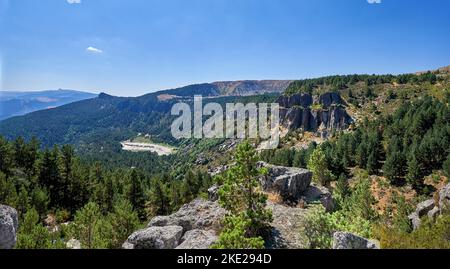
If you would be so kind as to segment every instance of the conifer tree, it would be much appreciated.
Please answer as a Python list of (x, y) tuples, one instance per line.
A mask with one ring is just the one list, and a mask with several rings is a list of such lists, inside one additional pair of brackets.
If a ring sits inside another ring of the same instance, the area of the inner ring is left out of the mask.
[(215, 246), (215, 248), (263, 248), (264, 242), (261, 236), (266, 230), (272, 220), (272, 212), (266, 208), (267, 195), (263, 194), (260, 187), (259, 178), (267, 173), (267, 170), (258, 168), (256, 164), (257, 160), (257, 156), (256, 152), (247, 140), (238, 146), (236, 154), (236, 164), (226, 172), (224, 176), (218, 179), (223, 184), (219, 191), (219, 201), (222, 206), (230, 212), (226, 217), (224, 223), (225, 226), (219, 238), (219, 242)]

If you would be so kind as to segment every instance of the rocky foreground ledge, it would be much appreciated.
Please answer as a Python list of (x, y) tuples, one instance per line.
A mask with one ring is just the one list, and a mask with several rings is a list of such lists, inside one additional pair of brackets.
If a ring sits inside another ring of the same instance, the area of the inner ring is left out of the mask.
[(220, 228), (220, 224), (226, 214), (226, 210), (220, 207), (217, 202), (208, 201), (201, 199), (197, 199), (185, 205), (177, 212), (169, 216), (159, 216), (152, 219), (146, 228), (133, 233), (122, 246), (125, 249), (208, 249), (213, 243), (217, 241), (217, 235)]
[[(310, 205), (304, 208), (288, 206), (282, 202), (268, 202), (267, 207), (273, 211), (273, 219), (270, 235), (266, 242), (266, 247), (270, 249), (304, 249), (309, 248), (309, 241), (302, 229), (305, 220), (313, 208), (321, 204), (329, 211), (334, 211), (334, 202), (330, 191), (326, 188), (312, 184), (312, 174), (309, 170), (277, 166), (261, 162), (257, 166), (267, 168), (270, 173), (260, 179), (261, 185), (265, 191), (278, 194), (281, 199), (285, 202), (301, 200)], [(209, 249), (217, 240), (221, 227), (221, 223), (228, 212), (217, 203), (219, 186), (213, 186), (209, 191), (209, 200), (197, 199), (185, 205), (177, 212), (169, 216), (159, 216), (152, 219), (146, 228), (132, 233), (122, 247), (126, 249)], [(337, 248), (375, 248), (367, 240), (351, 234), (346, 233), (345, 236), (336, 236)]]

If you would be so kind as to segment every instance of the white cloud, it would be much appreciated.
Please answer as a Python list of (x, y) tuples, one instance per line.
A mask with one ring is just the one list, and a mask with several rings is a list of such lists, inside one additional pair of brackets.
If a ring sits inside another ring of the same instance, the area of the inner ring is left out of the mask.
[(67, 0), (67, 3), (72, 4), (81, 4), (82, 0)]
[(382, 2), (382, 0), (368, 0), (366, 1), (370, 4), (381, 4)]
[(90, 46), (91, 47), (86, 48), (86, 52), (87, 51), (91, 53), (98, 54), (99, 54), (104, 52), (100, 49)]

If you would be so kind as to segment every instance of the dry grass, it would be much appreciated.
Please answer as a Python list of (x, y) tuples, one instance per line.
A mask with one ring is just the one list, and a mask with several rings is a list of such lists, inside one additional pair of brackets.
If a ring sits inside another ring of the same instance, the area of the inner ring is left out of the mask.
[(280, 194), (272, 192), (265, 193), (268, 195), (268, 201), (276, 204), (282, 204), (283, 202), (283, 200), (281, 196), (280, 195)]

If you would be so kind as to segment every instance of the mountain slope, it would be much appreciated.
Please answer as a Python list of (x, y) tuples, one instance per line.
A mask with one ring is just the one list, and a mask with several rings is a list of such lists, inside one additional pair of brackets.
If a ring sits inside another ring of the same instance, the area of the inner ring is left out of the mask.
[[(173, 104), (182, 100), (191, 102), (194, 95), (201, 95), (216, 98), (215, 102), (232, 102), (235, 98), (246, 99), (241, 94), (249, 95), (253, 93), (274, 92), (281, 91), (283, 87), (288, 85), (286, 82), (280, 84), (285, 85), (280, 88), (278, 82), (271, 82), (267, 84), (263, 82), (225, 82), (224, 86), (219, 87), (212, 84), (204, 84), (192, 85), (176, 89), (157, 92), (138, 97), (117, 97), (102, 93), (96, 98), (76, 102), (59, 107), (35, 112), (19, 117), (10, 118), (0, 122), (0, 134), (10, 139), (20, 136), (29, 139), (35, 135), (46, 146), (51, 146), (57, 144), (75, 144), (79, 151), (90, 151), (104, 148), (120, 150), (120, 141), (127, 140), (139, 133), (150, 134), (155, 142), (175, 143), (170, 128), (173, 118), (170, 114), (170, 110)], [(229, 85), (233, 85), (233, 90), (229, 90)], [(277, 96), (272, 96), (270, 100), (274, 100)], [(274, 88), (269, 87), (274, 84)]]
[[(79, 151), (90, 151), (104, 148), (120, 150), (120, 141), (135, 137), (138, 133), (150, 134), (154, 142), (176, 143), (170, 132), (170, 126), (174, 118), (170, 114), (170, 110), (173, 104), (182, 100), (191, 102), (193, 95), (199, 94), (212, 98), (218, 103), (232, 102), (259, 101), (270, 102), (275, 101), (280, 91), (287, 87), (286, 94), (294, 95), (300, 92), (310, 91), (313, 97), (326, 92), (338, 92), (349, 105), (346, 109), (350, 116), (358, 122), (365, 117), (373, 117), (381, 113), (389, 113), (402, 104), (426, 95), (431, 95), (439, 98), (449, 94), (450, 76), (444, 70), (419, 74), (411, 74), (395, 76), (391, 75), (382, 76), (368, 75), (337, 76), (291, 82), (285, 81), (252, 81), (218, 82), (206, 84), (190, 85), (185, 87), (157, 92), (138, 97), (115, 97), (102, 93), (96, 98), (77, 102), (51, 109), (31, 113), (24, 116), (8, 119), (0, 122), (0, 134), (11, 140), (21, 135), (27, 139), (35, 136), (41, 140), (45, 146), (68, 143), (76, 145)], [(314, 104), (310, 107), (314, 108), (321, 104)], [(260, 95), (267, 92), (272, 94)]]
[(39, 110), (51, 108), (78, 101), (95, 97), (96, 95), (91, 93), (69, 90), (57, 90), (53, 91), (27, 92), (3, 91), (0, 92), (0, 120), (1, 120), (15, 116), (25, 115), (25, 114)]

